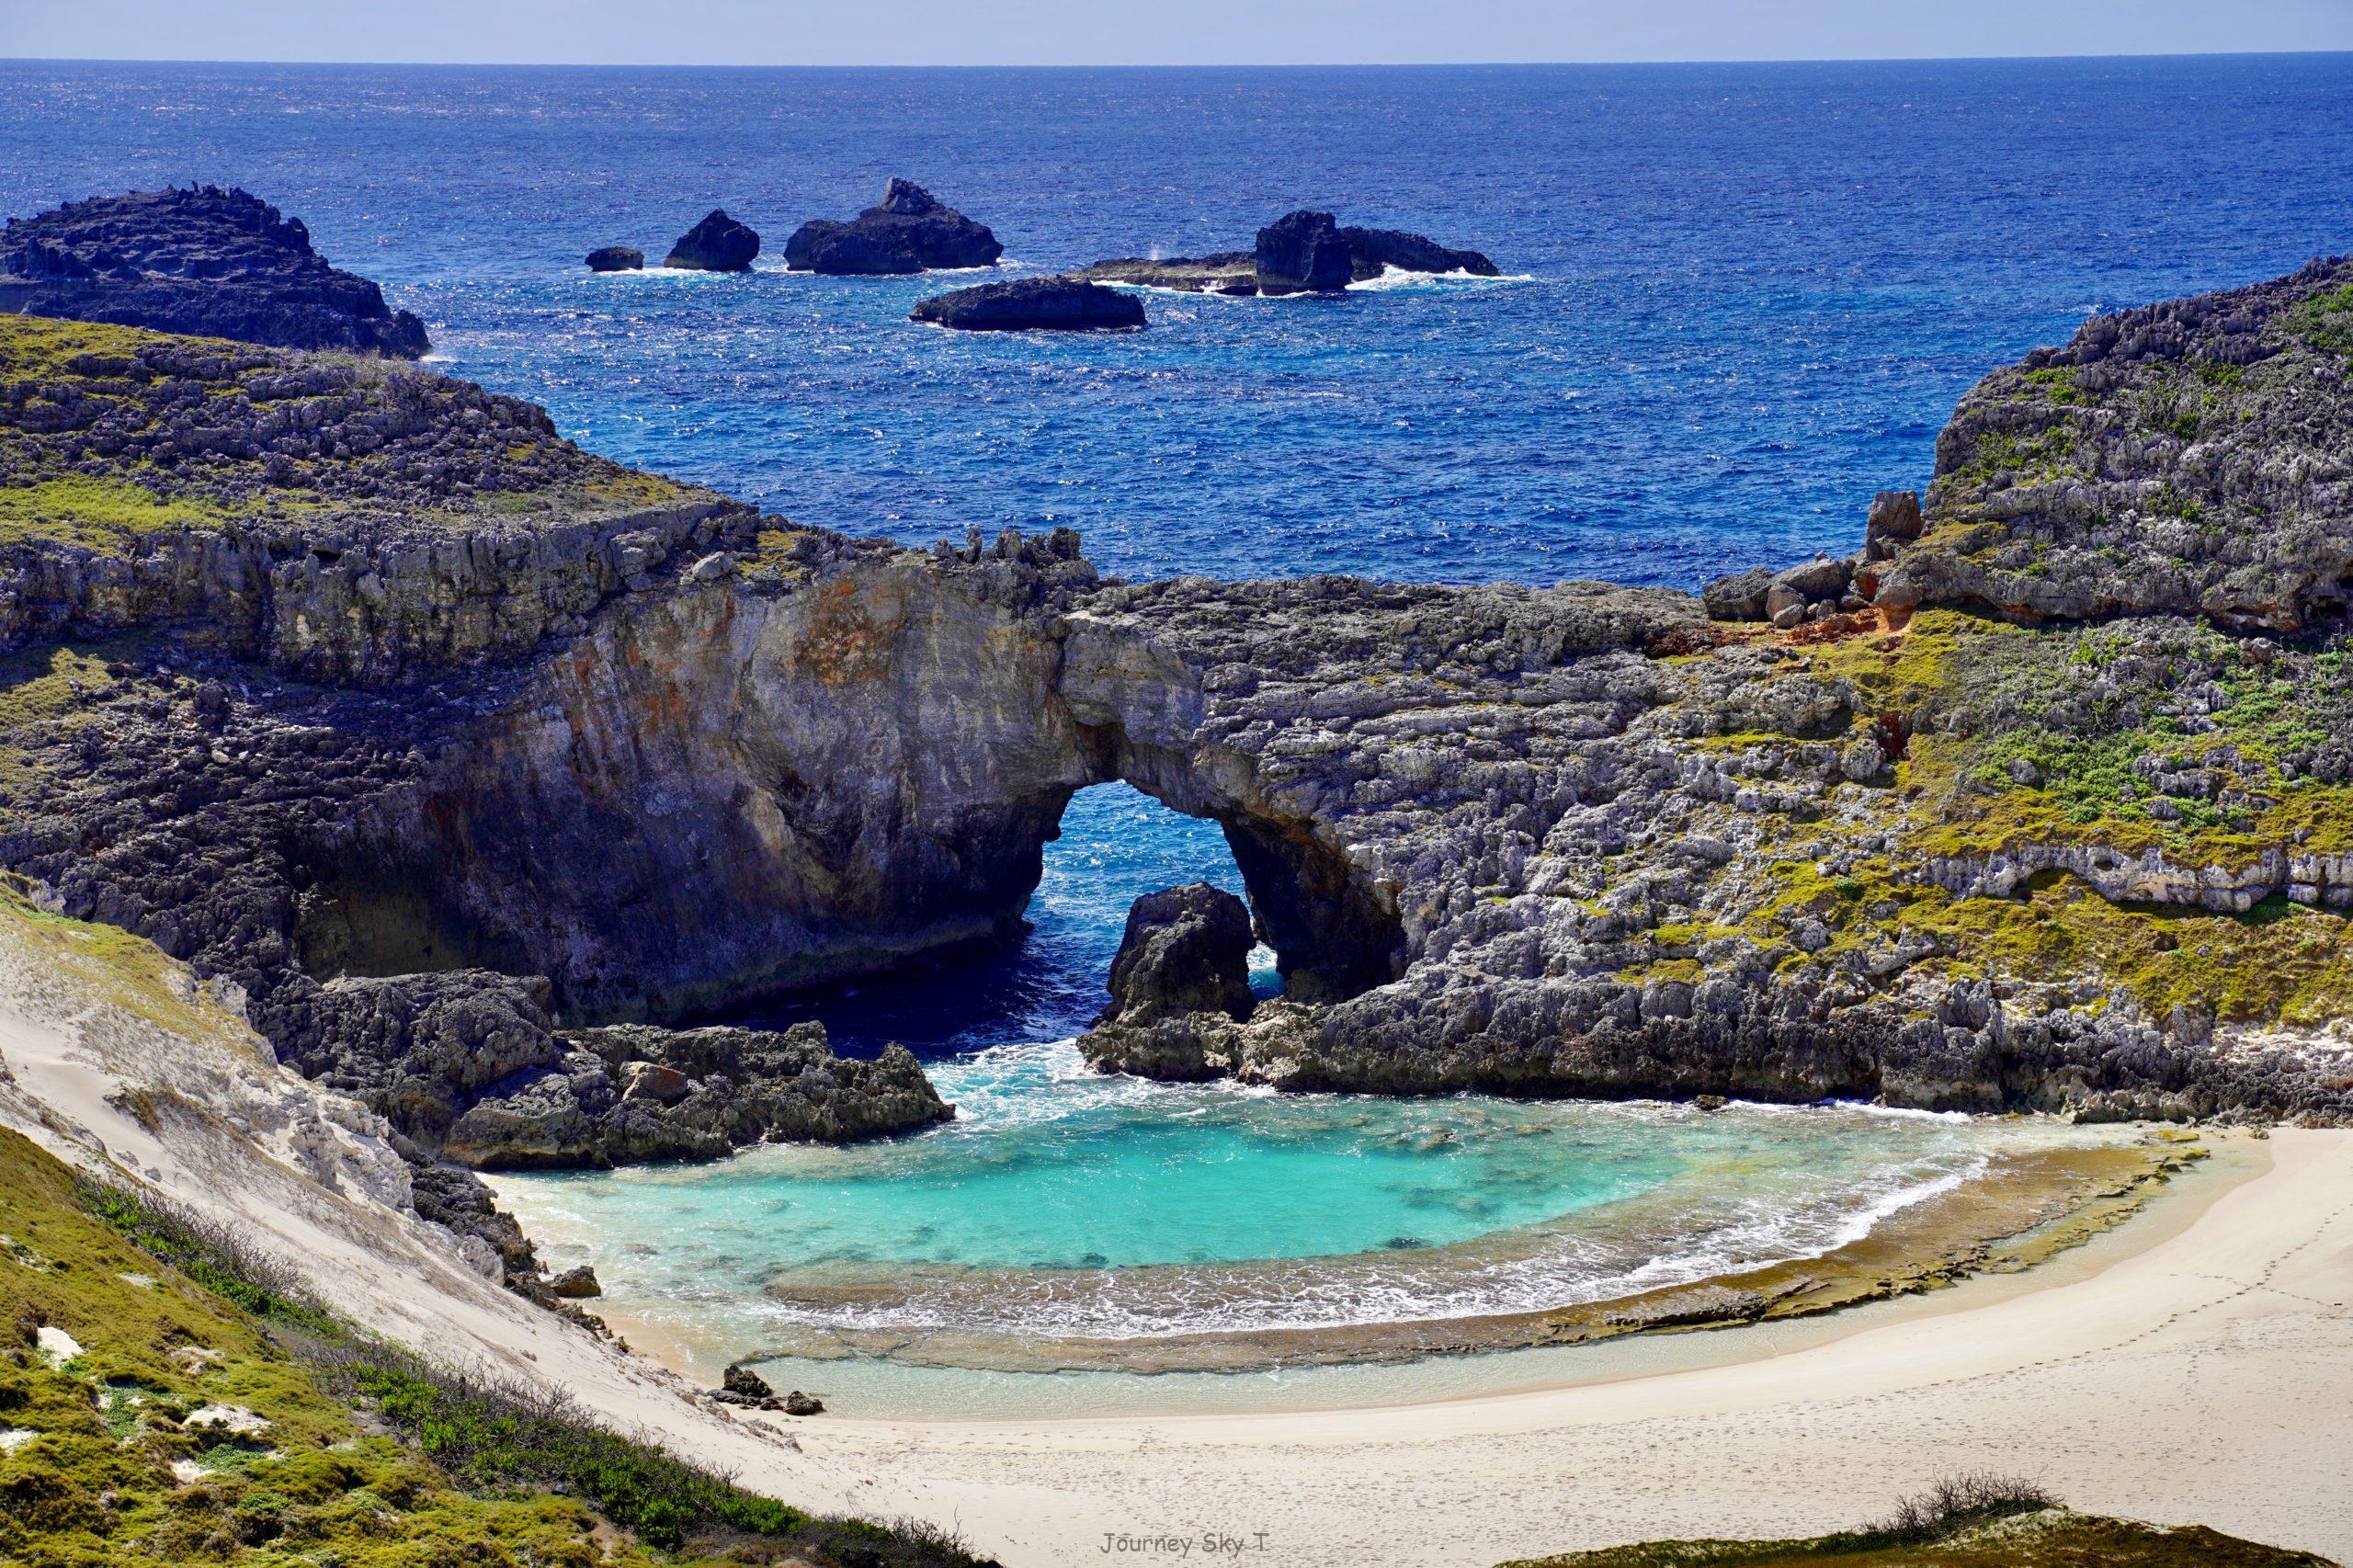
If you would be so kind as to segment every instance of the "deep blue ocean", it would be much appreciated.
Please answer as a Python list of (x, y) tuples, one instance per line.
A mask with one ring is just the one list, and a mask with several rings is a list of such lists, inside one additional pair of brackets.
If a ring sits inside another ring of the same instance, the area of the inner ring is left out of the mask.
[[(443, 369), (545, 403), (566, 434), (613, 457), (720, 487), (804, 522), (921, 541), (972, 528), (1075, 526), (1106, 573), (1247, 575), (1325, 571), (1455, 581), (1594, 576), (1689, 587), (1724, 568), (1853, 548), (1872, 491), (1926, 483), (1938, 429), (1967, 385), (2095, 311), (2268, 277), (2353, 244), (2353, 55), (2029, 62), (1553, 68), (1065, 70), (461, 69), (0, 63), (0, 213), (165, 182), (244, 184), (305, 221), (321, 250), (426, 318)], [(901, 173), (994, 227), (1017, 269), (1247, 246), (1256, 226), (1302, 205), (1486, 251), (1509, 277), (1277, 301), (1147, 296), (1147, 333), (1077, 339), (944, 334), (904, 318), (940, 280), (824, 280), (779, 271), (784, 237), (805, 217), (855, 213)], [(937, 1052), (1068, 1033), (1094, 1009), (1129, 898), (1199, 874), (1236, 881), (1218, 835), (1120, 790), (1074, 802), (1022, 954), (827, 1006), (855, 1045), (896, 1035)], [(759, 229), (769, 251), (751, 278), (589, 275), (583, 253), (620, 242), (654, 256), (714, 205)]]

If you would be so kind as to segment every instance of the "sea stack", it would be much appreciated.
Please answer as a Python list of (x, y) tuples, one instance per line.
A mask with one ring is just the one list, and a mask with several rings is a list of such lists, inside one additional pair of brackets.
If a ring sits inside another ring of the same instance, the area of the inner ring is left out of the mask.
[(845, 276), (905, 275), (938, 268), (966, 268), (995, 265), (1004, 251), (990, 228), (943, 204), (925, 188), (901, 177), (889, 179), (881, 201), (852, 221), (813, 220), (803, 224), (788, 241), (785, 255), (789, 269)]
[(911, 312), (911, 319), (961, 330), (1001, 331), (1083, 331), (1142, 329), (1147, 321), (1141, 302), (1131, 295), (1094, 283), (1061, 276), (981, 285), (923, 301)]
[(376, 283), (334, 267), (313, 249), (304, 223), (243, 190), (206, 186), (124, 194), (70, 203), (33, 218), (10, 222), (0, 234), (0, 311), (232, 339), (284, 347), (363, 353), (406, 359), (421, 358), (430, 347), (423, 324), (415, 314), (389, 309)]
[(722, 210), (715, 209), (677, 241), (663, 265), (671, 268), (723, 272), (746, 272), (761, 249), (760, 237), (753, 229), (730, 218)]
[(1261, 295), (1283, 295), (1300, 292), (1327, 292), (1344, 289), (1353, 278), (1353, 264), (1347, 240), (1341, 234), (1333, 213), (1302, 210), (1288, 214), (1258, 231), (1254, 254), (1256, 279)]
[(640, 270), (643, 266), (643, 254), (637, 249), (620, 245), (609, 245), (589, 252), (585, 262), (592, 271), (604, 272)]

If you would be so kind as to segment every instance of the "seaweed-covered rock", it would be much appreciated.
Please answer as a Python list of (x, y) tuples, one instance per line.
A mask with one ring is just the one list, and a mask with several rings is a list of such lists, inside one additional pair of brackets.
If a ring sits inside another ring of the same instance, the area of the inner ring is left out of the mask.
[(585, 264), (592, 271), (604, 272), (640, 270), (643, 266), (643, 254), (637, 249), (620, 245), (608, 245), (591, 251), (585, 258)]
[(1147, 324), (1142, 304), (1131, 296), (1098, 284), (1065, 278), (1038, 278), (977, 286), (920, 301), (911, 312), (911, 319), (961, 330), (988, 331), (1073, 331), (1136, 330)]
[(760, 237), (753, 229), (729, 217), (722, 210), (715, 209), (677, 240), (663, 264), (671, 268), (722, 272), (746, 272), (761, 250)]
[(903, 275), (940, 268), (968, 268), (995, 265), (1004, 251), (990, 228), (941, 203), (925, 188), (901, 177), (889, 180), (881, 201), (850, 221), (811, 220), (788, 240), (785, 256), (788, 268), (835, 275)]
[(332, 267), (313, 250), (305, 226), (248, 192), (206, 186), (132, 193), (74, 202), (29, 219), (12, 220), (0, 233), (0, 312), (27, 313), (307, 349), (330, 349), (415, 359), (430, 347), (423, 324), (414, 313), (389, 309), (377, 284)]

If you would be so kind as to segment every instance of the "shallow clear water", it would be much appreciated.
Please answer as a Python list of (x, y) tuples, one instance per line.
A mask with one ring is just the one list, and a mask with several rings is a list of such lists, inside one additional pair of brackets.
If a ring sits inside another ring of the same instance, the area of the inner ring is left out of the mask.
[(955, 1330), (964, 1334), (1116, 1339), (1491, 1316), (1592, 1301), (1834, 1249), (1900, 1210), (1953, 1189), (1998, 1153), (2104, 1136), (2040, 1124), (1880, 1112), (1859, 1107), (1693, 1108), (1677, 1106), (1272, 1095), (1227, 1085), (1170, 1086), (1087, 1074), (1069, 1041), (995, 1048), (934, 1069), (961, 1114), (950, 1126), (851, 1149), (768, 1147), (713, 1165), (500, 1178), (502, 1193), (555, 1259), (595, 1263), (613, 1311), (736, 1340), (735, 1355), (801, 1330)]

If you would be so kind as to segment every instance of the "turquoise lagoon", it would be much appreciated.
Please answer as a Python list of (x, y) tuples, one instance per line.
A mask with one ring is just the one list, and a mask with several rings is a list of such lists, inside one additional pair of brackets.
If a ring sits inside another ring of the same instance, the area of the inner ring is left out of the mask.
[[(1119, 785), (1086, 790), (1072, 801), (1029, 914), (1034, 928), (1017, 953), (921, 971), (752, 1021), (822, 1017), (840, 1049), (870, 1052), (893, 1038), (913, 1045), (958, 1117), (923, 1133), (847, 1147), (767, 1145), (713, 1164), (497, 1176), (496, 1188), (553, 1265), (593, 1263), (607, 1293), (596, 1306), (706, 1376), (747, 1357), (863, 1412), (1123, 1407), (1176, 1397), (1213, 1405), (1256, 1378), (1163, 1370), (1149, 1378), (1100, 1367), (1182, 1365), (1157, 1347), (1493, 1318), (1601, 1301), (1835, 1250), (1893, 1215), (1957, 1189), (2007, 1153), (2115, 1140), (2117, 1131), (1845, 1106), (1688, 1105), (1278, 1094), (1228, 1084), (1175, 1085), (1087, 1072), (1072, 1038), (1097, 1007), (1129, 902), (1142, 892), (1200, 877), (1241, 890), (1218, 831)], [(1278, 1398), (1377, 1398), (1431, 1390), (1400, 1369), (1281, 1366)], [(1506, 1369), (1557, 1352), (1495, 1353), (1472, 1358)]]
[(830, 1363), (792, 1381), (832, 1388), (858, 1362), (1006, 1377), (1153, 1360), (1160, 1344), (1496, 1317), (1600, 1301), (1835, 1250), (1893, 1214), (1958, 1188), (2006, 1153), (2115, 1136), (2047, 1122), (1920, 1115), (1851, 1106), (1696, 1108), (1665, 1105), (1275, 1095), (1226, 1085), (1165, 1085), (1088, 1073), (1070, 1041), (995, 1047), (931, 1070), (961, 1111), (955, 1122), (910, 1137), (845, 1148), (765, 1146), (713, 1165), (499, 1178), (499, 1191), (553, 1263), (593, 1262), (607, 1292), (598, 1308), (660, 1335), (709, 1375), (733, 1358)]

